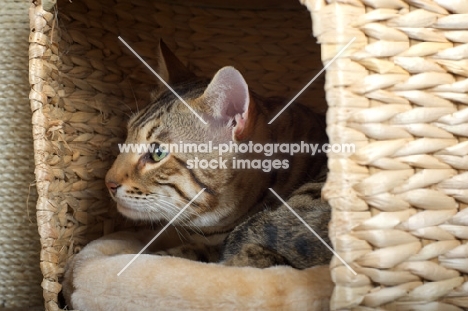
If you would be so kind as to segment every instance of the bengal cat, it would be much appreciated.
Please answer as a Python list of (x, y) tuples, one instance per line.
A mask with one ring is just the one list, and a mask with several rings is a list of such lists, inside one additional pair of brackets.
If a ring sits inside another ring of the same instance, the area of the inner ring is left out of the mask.
[[(329, 206), (320, 201), (320, 191), (324, 176), (326, 154), (290, 154), (278, 152), (270, 154), (232, 150), (220, 156), (219, 151), (203, 152), (193, 150), (182, 152), (168, 151), (165, 144), (204, 144), (211, 142), (212, 146), (223, 144), (287, 144), (305, 142), (312, 144), (323, 144), (327, 142), (324, 118), (296, 102), (287, 109), (269, 126), (268, 122), (283, 108), (284, 101), (276, 99), (264, 99), (250, 91), (244, 77), (234, 67), (225, 67), (219, 70), (210, 81), (197, 77), (187, 70), (165, 45), (161, 44), (159, 51), (159, 75), (168, 82), (193, 110), (189, 108), (169, 90), (159, 87), (152, 103), (134, 115), (129, 121), (126, 144), (144, 144), (154, 149), (149, 151), (120, 153), (106, 177), (106, 185), (120, 212), (130, 219), (168, 222), (203, 189), (201, 194), (173, 223), (176, 235), (161, 245), (166, 245), (156, 254), (177, 256), (208, 262), (220, 262), (227, 265), (263, 267), (284, 264), (300, 269), (329, 262), (331, 253), (279, 200), (269, 189), (270, 187), (281, 197), (328, 243), (327, 228), (330, 215)], [(238, 160), (258, 165), (254, 168), (233, 168), (233, 163), (239, 164)], [(195, 167), (195, 159), (213, 164), (211, 168)], [(203, 123), (194, 113), (195, 111), (207, 124)]]

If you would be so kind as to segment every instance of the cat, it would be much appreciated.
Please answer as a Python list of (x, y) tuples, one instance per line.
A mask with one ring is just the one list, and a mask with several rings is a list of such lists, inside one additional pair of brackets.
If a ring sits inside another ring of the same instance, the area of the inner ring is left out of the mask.
[[(326, 154), (294, 154), (276, 153), (270, 156), (263, 153), (230, 151), (220, 156), (218, 149), (207, 152), (171, 152), (162, 147), (168, 144), (205, 144), (210, 141), (213, 146), (230, 143), (275, 144), (302, 142), (321, 144), (327, 143), (324, 117), (297, 103), (288, 108), (271, 125), (267, 124), (285, 105), (279, 98), (265, 99), (251, 91), (241, 73), (233, 67), (222, 67), (211, 80), (197, 77), (161, 42), (158, 54), (158, 73), (186, 103), (177, 98), (171, 91), (161, 86), (157, 88), (152, 103), (133, 115), (128, 122), (126, 144), (144, 144), (154, 149), (149, 151), (120, 153), (106, 175), (106, 185), (120, 213), (129, 218), (154, 222), (169, 221), (200, 192), (196, 200), (174, 220), (173, 235), (162, 242), (156, 254), (176, 256), (206, 262), (219, 262), (224, 265), (266, 267), (277, 265), (288, 265), (300, 269), (329, 262), (331, 253), (279, 200), (268, 188), (271, 188), (291, 206), (328, 243), (327, 228), (330, 216), (330, 207), (319, 199), (326, 163)], [(276, 159), (276, 169), (254, 168), (246, 169), (232, 168), (238, 160), (269, 164)], [(190, 166), (194, 160), (220, 165), (223, 161), (223, 168), (199, 168)]]

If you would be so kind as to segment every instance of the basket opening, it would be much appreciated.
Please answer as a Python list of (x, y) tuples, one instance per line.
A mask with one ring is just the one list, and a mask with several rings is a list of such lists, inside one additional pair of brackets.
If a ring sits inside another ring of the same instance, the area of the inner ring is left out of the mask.
[[(199, 76), (210, 77), (223, 66), (232, 65), (241, 72), (252, 90), (263, 96), (282, 96), (288, 102), (323, 68), (320, 57), (320, 46), (312, 35), (310, 15), (306, 7), (295, 1), (243, 1), (223, 5), (215, 1), (147, 1), (113, 0), (102, 1), (84, 0), (80, 1), (58, 1), (48, 34), (52, 39), (50, 60), (51, 66), (48, 81), (51, 88), (48, 106), (43, 108), (50, 118), (47, 133), (53, 149), (47, 159), (54, 178), (48, 188), (47, 199), (55, 204), (58, 217), (51, 226), (56, 228), (56, 236), (44, 252), (53, 252), (58, 267), (47, 273), (50, 279), (59, 280), (67, 259), (89, 242), (104, 235), (136, 224), (119, 216), (104, 184), (104, 177), (118, 152), (117, 144), (125, 139), (125, 124), (129, 117), (142, 104), (148, 101), (158, 79), (118, 40), (119, 35), (154, 69), (157, 63), (155, 56), (161, 38), (177, 57)], [(299, 97), (298, 101), (313, 107), (315, 111), (326, 112), (323, 75)], [(48, 291), (46, 301), (57, 301), (56, 294)]]
[[(285, 98), (285, 103), (299, 92), (322, 67), (318, 44), (311, 34), (310, 13), (301, 4), (275, 5), (265, 10), (264, 1), (250, 2), (248, 10), (245, 3), (238, 8), (233, 5), (229, 8), (211, 7), (212, 3), (203, 1), (191, 2), (178, 1), (175, 5), (164, 1), (152, 2), (109, 1), (97, 4), (91, 1), (69, 2), (58, 2), (58, 15), (55, 32), (59, 58), (57, 62), (59, 69), (55, 83), (62, 91), (62, 96), (57, 100), (55, 113), (70, 113), (67, 128), (68, 155), (76, 158), (82, 168), (73, 168), (70, 175), (65, 174), (64, 181), (73, 185), (87, 183), (86, 194), (74, 192), (60, 193), (75, 203), (69, 204), (67, 214), (81, 217), (73, 220), (80, 230), (74, 232), (74, 246), (84, 245), (90, 240), (114, 231), (119, 217), (113, 209), (103, 182), (103, 178), (115, 155), (117, 143), (124, 139), (126, 119), (142, 105), (146, 103), (158, 79), (118, 40), (119, 35), (153, 68), (157, 68), (155, 56), (160, 38), (197, 75), (210, 77), (220, 68), (227, 65), (235, 66), (245, 77), (250, 88), (263, 96), (280, 96)], [(324, 112), (325, 105), (322, 76), (297, 100)], [(93, 191), (89, 191), (89, 183), (95, 185)], [(85, 142), (86, 136), (94, 136)]]

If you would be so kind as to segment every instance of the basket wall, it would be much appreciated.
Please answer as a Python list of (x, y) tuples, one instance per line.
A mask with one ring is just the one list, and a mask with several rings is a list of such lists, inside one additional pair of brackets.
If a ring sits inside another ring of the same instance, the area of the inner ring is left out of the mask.
[[(331, 302), (331, 309), (433, 310), (461, 310), (468, 307), (467, 258), (468, 189), (467, 94), (467, 6), (460, 0), (352, 0), (342, 1), (302, 0), (312, 13), (315, 35), (320, 43), (322, 61), (327, 64), (353, 37), (354, 42), (327, 71), (328, 133), (332, 143), (354, 143), (356, 151), (329, 154), (330, 173), (324, 194), (333, 208), (330, 236), (337, 252), (358, 275), (354, 275), (335, 257), (330, 265), (336, 286)], [(39, 4), (33, 4), (31, 10), (31, 92), (39, 199), (38, 216), (42, 245), (41, 263), (45, 301), (49, 310), (57, 310), (57, 295), (61, 287), (59, 281), (66, 260), (90, 240), (116, 230), (121, 222), (106, 193), (102, 180), (116, 153), (115, 146), (124, 136), (123, 124), (138, 102), (146, 100), (155, 78), (116, 40), (120, 34), (152, 65), (157, 41), (161, 36), (184, 62), (190, 62), (193, 69), (209, 76), (223, 65), (234, 65), (246, 75), (248, 83), (261, 94), (291, 97), (321, 68), (317, 46), (309, 35), (310, 19), (305, 9), (293, 5), (238, 2), (242, 8), (215, 8), (213, 2), (197, 4), (138, 1), (89, 1), (58, 2), (55, 11), (44, 12)], [(309, 91), (302, 100), (322, 110), (320, 86)]]
[(333, 207), (330, 237), (335, 249), (357, 274), (356, 276), (335, 257), (331, 263), (332, 277), (336, 285), (331, 301), (331, 310), (462, 310), (468, 308), (468, 172), (468, 106), (468, 66), (468, 1), (371, 0), (331, 1), (305, 1), (312, 13), (314, 24), (314, 34), (322, 45), (322, 58), (326, 64), (346, 43), (355, 38), (353, 45), (327, 70), (326, 83), (328, 110), (327, 116), (328, 133), (331, 143), (354, 143), (356, 151), (329, 154), (329, 176), (323, 194)]
[[(234, 7), (218, 6), (216, 1), (199, 2), (177, 1), (171, 3), (164, 1), (61, 1), (46, 12), (38, 1), (31, 4), (30, 73), (37, 185), (39, 195), (37, 213), (42, 246), (41, 267), (44, 276), (43, 287), (47, 310), (59, 310), (57, 296), (61, 289), (60, 281), (67, 259), (82, 248), (87, 242), (114, 231), (125, 224), (117, 213), (106, 191), (103, 179), (117, 152), (117, 143), (123, 141), (125, 134), (125, 123), (129, 115), (137, 109), (139, 103), (147, 101), (157, 79), (117, 40), (120, 34), (154, 69), (156, 62), (154, 58), (160, 37), (197, 74), (211, 76), (222, 66), (233, 65), (241, 71), (252, 89), (262, 95), (292, 98), (322, 67), (319, 46), (311, 35), (310, 15), (305, 7), (296, 2), (270, 1), (268, 6), (264, 1), (255, 2), (241, 1)], [(321, 111), (326, 111), (322, 79), (301, 96), (301, 100)]]

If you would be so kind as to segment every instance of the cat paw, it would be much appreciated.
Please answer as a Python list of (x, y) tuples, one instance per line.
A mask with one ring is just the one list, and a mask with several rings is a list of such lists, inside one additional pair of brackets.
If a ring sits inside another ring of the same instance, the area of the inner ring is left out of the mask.
[(236, 266), (243, 267), (247, 266), (259, 268), (265, 268), (278, 265), (289, 265), (287, 260), (282, 256), (259, 245), (255, 244), (246, 244), (242, 246), (240, 251), (221, 263), (228, 266)]
[(162, 251), (164, 250), (160, 251), (159, 251), (151, 253), (151, 254), (159, 256), (170, 256), (170, 254), (166, 251)]

